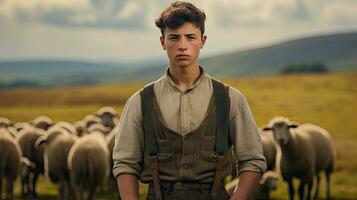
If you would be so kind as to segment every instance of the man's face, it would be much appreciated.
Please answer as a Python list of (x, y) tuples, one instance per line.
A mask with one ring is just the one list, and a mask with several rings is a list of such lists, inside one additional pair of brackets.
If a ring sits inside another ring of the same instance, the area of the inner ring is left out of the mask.
[(204, 45), (206, 40), (206, 36), (201, 36), (201, 30), (192, 23), (185, 23), (177, 29), (166, 28), (164, 31), (164, 35), (160, 39), (163, 49), (167, 51), (167, 54), (170, 61), (170, 66), (175, 67), (185, 68), (194, 65), (198, 64), (198, 59), (200, 50)]

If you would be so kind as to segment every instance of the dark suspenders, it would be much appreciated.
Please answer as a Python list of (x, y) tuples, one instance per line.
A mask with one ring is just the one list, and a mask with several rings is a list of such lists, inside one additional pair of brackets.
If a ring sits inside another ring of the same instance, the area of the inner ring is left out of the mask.
[[(216, 112), (217, 125), (216, 136), (216, 170), (211, 192), (212, 199), (217, 199), (220, 186), (222, 182), (222, 171), (224, 163), (224, 153), (228, 151), (229, 147), (228, 126), (229, 128), (229, 102), (227, 102), (228, 96), (228, 92), (222, 82), (220, 82), (213, 79), (212, 78), (213, 92), (215, 102)], [(153, 127), (152, 120), (153, 101), (155, 97), (154, 88), (154, 82), (144, 88), (141, 94), (141, 103), (143, 120), (145, 152), (149, 152), (149, 156), (151, 164), (153, 181), (154, 190), (155, 190), (156, 199), (161, 200), (162, 198), (161, 193), (159, 176), (158, 171), (158, 148), (156, 138)]]
[(158, 148), (156, 138), (153, 127), (152, 120), (153, 101), (155, 96), (154, 89), (154, 83), (152, 83), (144, 88), (143, 92), (141, 94), (141, 100), (142, 114), (144, 133), (144, 146), (145, 150), (149, 153), (149, 159), (151, 163), (151, 168), (153, 181), (153, 185), (155, 193), (155, 196), (157, 200), (161, 200), (163, 199), (161, 193), (159, 176), (158, 171), (159, 173), (158, 162)]
[(222, 171), (224, 164), (224, 153), (228, 151), (229, 145), (228, 129), (229, 119), (229, 103), (227, 102), (228, 96), (228, 91), (225, 90), (224, 84), (213, 79), (212, 80), (213, 90), (214, 100), (215, 98), (216, 114), (217, 125), (216, 136), (216, 170), (214, 179), (211, 191), (211, 195), (212, 199), (217, 199), (220, 186), (222, 182)]

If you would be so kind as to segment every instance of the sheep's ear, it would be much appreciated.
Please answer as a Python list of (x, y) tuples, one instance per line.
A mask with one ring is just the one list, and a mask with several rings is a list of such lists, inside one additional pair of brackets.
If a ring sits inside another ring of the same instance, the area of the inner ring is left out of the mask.
[(289, 126), (289, 128), (297, 128), (299, 125), (296, 123), (291, 123)]
[(47, 142), (48, 137), (46, 136), (42, 136), (40, 137), (36, 140), (34, 145), (35, 149), (41, 148), (39, 147), (44, 144), (46, 142)]
[(273, 128), (269, 126), (265, 126), (261, 129), (264, 131), (271, 131), (272, 129)]

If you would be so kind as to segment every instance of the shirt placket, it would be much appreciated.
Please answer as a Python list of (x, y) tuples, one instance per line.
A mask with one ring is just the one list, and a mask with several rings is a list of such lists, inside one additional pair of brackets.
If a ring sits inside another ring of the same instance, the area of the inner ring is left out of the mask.
[(180, 108), (180, 132), (184, 135), (191, 131), (190, 125), (191, 117), (190, 112), (192, 112), (192, 108), (190, 108), (191, 103), (190, 102), (190, 94), (186, 93), (183, 93), (181, 94), (180, 105), (181, 103)]

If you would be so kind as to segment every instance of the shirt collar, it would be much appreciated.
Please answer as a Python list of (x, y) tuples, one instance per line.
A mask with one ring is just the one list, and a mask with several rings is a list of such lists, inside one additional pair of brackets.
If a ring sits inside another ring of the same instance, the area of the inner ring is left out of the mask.
[[(186, 92), (189, 92), (190, 91), (199, 85), (207, 76), (207, 74), (205, 72), (204, 68), (201, 66), (199, 66), (200, 71), (200, 75), (199, 77), (193, 85), (189, 88), (188, 89)], [(164, 76), (167, 82), (173, 87), (174, 87), (180, 91), (178, 87), (173, 80), (169, 74), (169, 69), (168, 67)]]

